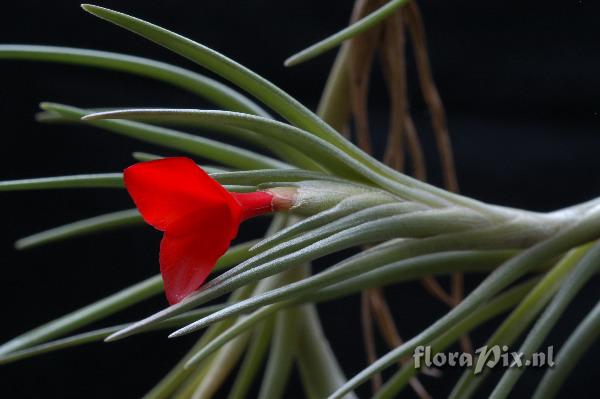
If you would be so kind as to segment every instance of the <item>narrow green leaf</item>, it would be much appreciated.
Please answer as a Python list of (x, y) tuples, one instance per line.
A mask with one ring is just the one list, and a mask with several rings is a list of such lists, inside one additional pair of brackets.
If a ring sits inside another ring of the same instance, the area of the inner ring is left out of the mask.
[[(0, 181), (0, 191), (16, 191), (75, 188), (124, 188), (122, 173), (107, 173), (105, 174), (92, 174), (23, 179)], [(230, 187), (241, 186), (250, 186), (254, 187), (258, 184), (277, 181), (293, 181), (307, 179), (316, 179), (331, 180), (330, 176), (324, 174), (299, 170), (289, 170), (273, 169), (235, 172), (228, 172), (221, 169), (207, 166), (200, 167), (223, 185), (230, 183)], [(154, 159), (142, 156), (143, 161)]]
[(350, 81), (348, 73), (349, 47), (349, 43), (345, 43), (340, 49), (331, 68), (317, 108), (317, 115), (336, 130), (342, 132), (346, 127), (351, 114), (351, 108)]
[(236, 185), (224, 185), (224, 186), (227, 191), (234, 192), (242, 193), (255, 192), (256, 190), (256, 186)]
[[(568, 272), (572, 270), (590, 248), (589, 244), (577, 249), (570, 251), (557, 263), (531, 291), (518, 306), (503, 322), (485, 344), (489, 347), (496, 345), (505, 345), (509, 346), (521, 336), (544, 308), (558, 289)], [(450, 394), (450, 398), (467, 398), (472, 396), (478, 388), (487, 378), (490, 374), (490, 369), (484, 369), (482, 373), (476, 375), (470, 370), (465, 370)]]
[[(45, 324), (10, 340), (0, 347), (0, 356), (18, 350), (49, 340), (68, 333), (108, 316), (157, 294), (163, 291), (163, 285), (161, 276), (157, 275), (120, 291), (96, 302)], [(222, 270), (245, 259), (250, 256), (249, 249), (257, 241), (251, 241), (238, 245), (232, 246), (219, 260), (213, 271)]]
[[(256, 312), (255, 314), (240, 318), (226, 330), (222, 332), (218, 337), (214, 339), (189, 359), (185, 366), (188, 368), (201, 361), (230, 341), (254, 326), (258, 323), (274, 314), (279, 308), (265, 309), (261, 312)], [(306, 274), (303, 268), (292, 270), (272, 276), (258, 283), (251, 296), (258, 296), (273, 289), (305, 277)]]
[(31, 45), (0, 45), (0, 59), (9, 59), (65, 63), (114, 70), (128, 73), (162, 81), (198, 95), (225, 109), (269, 117), (268, 113), (254, 102), (240, 93), (212, 79), (197, 73), (166, 63), (140, 57), (116, 53), (77, 48)]
[(600, 302), (598, 302), (594, 308), (578, 326), (563, 345), (556, 358), (555, 366), (547, 370), (544, 375), (533, 396), (533, 399), (552, 399), (557, 395), (562, 385), (569, 375), (572, 369), (577, 365), (578, 361), (584, 354), (588, 353), (589, 348), (595, 343), (600, 335)]
[(246, 349), (251, 336), (249, 332), (237, 337), (219, 350), (214, 357), (214, 366), (206, 368), (206, 373), (195, 378), (191, 381), (186, 389), (181, 390), (175, 398), (180, 399), (184, 398), (199, 399), (207, 399), (212, 398), (221, 387), (229, 376), (234, 370)]
[[(523, 358), (523, 362), (530, 360), (533, 354), (541, 345), (568, 306), (580, 290), (600, 269), (600, 243), (596, 243), (584, 256), (573, 269), (572, 273), (568, 276), (561, 286), (556, 295), (542, 314), (528, 334), (525, 340), (522, 344), (518, 352), (524, 354)], [(495, 399), (503, 399), (508, 397), (513, 387), (525, 370), (523, 367), (513, 367), (506, 370), (491, 394), (490, 398)]]
[[(322, 329), (315, 306), (311, 304), (301, 307), (298, 312), (300, 326), (299, 329), (302, 333), (298, 335), (298, 344), (296, 355), (300, 374), (307, 397), (317, 399), (324, 398), (344, 383), (346, 379), (342, 371)], [(350, 394), (344, 399), (357, 399), (356, 395)]]
[(250, 249), (258, 240), (250, 240), (245, 242), (231, 246), (227, 251), (217, 262), (211, 273), (218, 272), (229, 268), (234, 265), (239, 263), (245, 260), (251, 256)]
[(239, 370), (232, 388), (227, 399), (242, 399), (246, 398), (257, 374), (261, 370), (261, 366), (263, 362), (273, 333), (274, 319), (268, 319), (255, 328), (253, 335), (246, 354)]
[(301, 148), (306, 153), (311, 154), (311, 158), (331, 171), (335, 171), (339, 175), (353, 165), (362, 166), (333, 145), (311, 134), (287, 124), (270, 119), (257, 117), (248, 114), (234, 113), (227, 111), (206, 111), (191, 109), (130, 109), (124, 110), (107, 111), (89, 114), (82, 119), (89, 121), (119, 119), (136, 120), (154, 123), (163, 123), (204, 128), (213, 128), (217, 125), (221, 127), (220, 132), (227, 132), (226, 126), (237, 130), (242, 129), (268, 136), (271, 139), (279, 140), (294, 148)]
[(78, 188), (123, 188), (122, 173), (104, 173), (102, 174), (87, 174), (67, 176), (22, 179), (5, 181), (0, 181), (0, 191), (21, 191), (28, 190), (51, 189)]
[[(212, 356), (195, 369), (185, 369), (184, 365), (192, 354), (196, 352), (209, 342), (216, 337), (233, 323), (233, 321), (227, 321), (211, 326), (191, 349), (171, 370), (158, 384), (153, 387), (151, 391), (144, 395), (144, 399), (161, 399), (173, 396), (175, 391), (184, 389), (190, 379), (194, 379), (201, 378), (206, 375), (212, 367), (217, 367), (218, 358), (217, 354)], [(247, 297), (252, 293), (253, 287), (248, 286), (234, 292), (228, 299), (228, 304)]]
[(311, 59), (339, 45), (343, 42), (371, 28), (379, 23), (391, 14), (398, 8), (406, 4), (410, 0), (391, 0), (375, 11), (333, 35), (307, 48), (288, 58), (284, 63), (285, 66), (294, 66)]
[(327, 174), (319, 172), (309, 171), (298, 169), (263, 169), (259, 170), (237, 171), (228, 171), (213, 173), (210, 175), (222, 184), (235, 184), (260, 185), (264, 183), (283, 183), (310, 180), (325, 180), (329, 182), (351, 183), (345, 180), (339, 179)]
[(265, 307), (247, 316), (239, 318), (232, 326), (225, 330), (216, 338), (211, 341), (189, 359), (185, 365), (186, 368), (192, 367), (197, 363), (203, 360), (236, 337), (254, 327), (255, 325), (271, 316), (284, 306), (280, 304)]
[(0, 355), (2, 355), (40, 343), (65, 334), (115, 313), (131, 305), (142, 301), (162, 291), (163, 287), (161, 276), (155, 276), (150, 278), (118, 292), (92, 304), (68, 314), (30, 331), (11, 340), (4, 344), (0, 348)]
[[(8, 353), (4, 355), (0, 356), (0, 365), (23, 360), (33, 357), (52, 352), (82, 345), (101, 341), (111, 334), (127, 326), (128, 324), (113, 326), (95, 330), (44, 343)], [(214, 305), (187, 312), (164, 321), (155, 325), (154, 329), (158, 330), (171, 328), (187, 324), (207, 314), (209, 314), (223, 307), (223, 305)]]
[[(231, 172), (231, 170), (224, 168), (219, 166), (219, 167), (211, 165), (200, 165), (201, 168), (209, 174), (212, 175)], [(277, 170), (279, 169), (275, 169), (273, 170)]]
[(182, 389), (190, 379), (195, 379), (201, 376), (205, 376), (208, 372), (210, 368), (216, 366), (216, 355), (209, 358), (197, 368), (193, 370), (184, 368), (183, 366), (188, 354), (200, 348), (211, 339), (218, 334), (220, 328), (226, 328), (220, 323), (211, 327), (195, 344), (190, 350), (152, 389), (143, 396), (144, 399), (159, 399), (175, 397), (175, 392)]
[[(300, 169), (260, 169), (254, 170), (232, 171), (217, 167), (212, 166), (200, 165), (201, 168), (209, 174), (213, 178), (222, 184), (257, 186), (266, 183), (271, 183), (290, 182), (308, 180), (324, 180), (336, 182), (347, 182), (345, 181), (320, 172), (308, 171)], [(163, 158), (163, 157), (145, 153), (135, 152), (133, 157), (141, 161), (149, 161)], [(0, 181), (0, 190), (2, 183)]]
[[(163, 156), (161, 156), (144, 152), (136, 152), (138, 151), (132, 153), (132, 157), (136, 160), (142, 162), (151, 161), (166, 158)], [(203, 170), (209, 174), (212, 174), (229, 172), (230, 170), (222, 167), (218, 167), (211, 165), (210, 166), (206, 165), (199, 165)], [(273, 170), (279, 170), (278, 168)]]
[[(161, 156), (144, 152), (133, 152), (132, 157), (136, 160), (142, 162), (152, 161), (162, 159), (166, 157)], [(211, 165), (199, 165), (202, 169), (210, 175), (213, 175), (219, 173), (226, 173), (231, 171), (225, 168)], [(280, 169), (272, 169), (277, 171)]]
[(151, 161), (161, 159), (165, 157), (163, 156), (157, 155), (149, 153), (136, 151), (132, 153), (132, 157), (136, 160), (142, 162)]
[(37, 233), (20, 239), (15, 244), (15, 248), (23, 250), (54, 242), (81, 236), (133, 225), (142, 223), (143, 221), (137, 209), (132, 209), (128, 210), (120, 211), (105, 214), (67, 224)]
[(82, 345), (101, 341), (107, 336), (121, 328), (127, 326), (127, 324), (123, 324), (95, 330), (79, 334), (49, 342), (8, 353), (0, 356), (0, 365), (4, 365), (10, 363), (28, 359), (33, 357), (52, 352)]
[[(455, 272), (472, 273), (486, 273), (492, 271), (501, 264), (518, 253), (518, 251), (510, 250), (500, 250), (496, 251), (452, 251), (428, 254), (391, 262), (369, 271), (362, 272), (352, 277), (325, 287), (314, 293), (310, 291), (310, 297), (316, 302), (332, 300), (341, 297), (360, 292), (366, 288), (375, 287), (384, 287), (403, 282), (416, 280), (428, 275), (448, 275)], [(542, 263), (539, 268), (546, 267)], [(368, 261), (372, 256), (366, 256)], [(301, 298), (307, 297), (304, 293)]]
[[(246, 169), (267, 169), (289, 167), (289, 165), (269, 157), (213, 140), (169, 129), (140, 123), (125, 121), (110, 121), (88, 121), (84, 123), (115, 133), (154, 144), (175, 149), (211, 160), (233, 168)], [(81, 118), (89, 114), (89, 111), (70, 106), (53, 103), (41, 103), (41, 108), (59, 115), (69, 121), (81, 123)]]
[[(278, 140), (274, 140), (246, 129), (243, 129), (221, 124), (212, 123), (202, 125), (203, 129), (212, 133), (222, 133), (247, 142), (263, 149), (278, 156), (279, 158), (284, 159), (291, 164), (304, 169), (322, 171), (323, 169), (314, 161), (310, 157), (298, 150)], [(83, 123), (81, 119), (69, 119), (68, 117), (62, 116), (54, 112), (44, 112), (36, 114), (36, 118), (39, 122), (48, 123), (74, 122)], [(88, 113), (97, 112), (101, 112), (100, 110), (87, 110)], [(279, 167), (284, 167), (284, 163), (280, 162)], [(203, 139), (210, 142), (213, 140), (207, 139)], [(103, 108), (102, 112), (107, 111)], [(198, 136), (191, 136), (198, 138)]]
[(299, 334), (298, 327), (298, 308), (292, 308), (277, 313), (271, 347), (265, 372), (257, 399), (278, 399), (282, 397), (288, 380), (293, 363)]

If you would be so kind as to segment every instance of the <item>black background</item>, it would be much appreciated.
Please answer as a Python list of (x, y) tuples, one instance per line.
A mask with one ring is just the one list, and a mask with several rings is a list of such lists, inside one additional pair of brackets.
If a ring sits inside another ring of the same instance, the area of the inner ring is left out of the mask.
[[(462, 193), (486, 201), (545, 212), (597, 196), (599, 177), (600, 77), (598, 5), (591, 1), (561, 1), (499, 2), (422, 0), (421, 4), (426, 24), (434, 73), (448, 111)], [(94, 236), (18, 253), (11, 247), (15, 239), (65, 222), (131, 206), (125, 192), (108, 190), (0, 193), (0, 256), (2, 272), (0, 341), (4, 340), (155, 273), (159, 234), (145, 227)], [(81, 173), (117, 171), (132, 163), (130, 153), (135, 150), (166, 151), (89, 128), (39, 125), (32, 120), (39, 101), (48, 100), (86, 107), (157, 106), (168, 107), (206, 107), (196, 97), (155, 82), (111, 72), (58, 65), (1, 61), (0, 66), (0, 179)], [(345, 25), (351, 8), (351, 1), (224, 1), (210, 2), (172, 1), (100, 1), (102, 5), (138, 16), (181, 33), (228, 55), (279, 85), (313, 109), (335, 52), (289, 70), (281, 64), (286, 57)], [(4, 397), (137, 397), (149, 389), (175, 362), (196, 338), (190, 336), (166, 343), (165, 334), (156, 333), (107, 345), (92, 345), (0, 367), (0, 391)], [(117, 51), (157, 58), (193, 68), (192, 64), (136, 36), (84, 13), (75, 1), (5, 1), (0, 12), (0, 42), (64, 45)], [(357, 314), (358, 297), (320, 306), (326, 331), (348, 377), (365, 367)], [(403, 336), (409, 338), (446, 310), (422, 292), (418, 284), (407, 284), (386, 290)], [(598, 375), (594, 352), (584, 359), (562, 392), (597, 398), (600, 390), (591, 378)], [(596, 302), (597, 294), (589, 286), (565, 315), (548, 343), (559, 344)], [(432, 182), (439, 182), (427, 115), (410, 69), (412, 110), (427, 151)], [(371, 100), (376, 132), (385, 132), (386, 96), (377, 73)], [(446, 370), (445, 379), (422, 378), (436, 398), (446, 395), (458, 370)], [(162, 297), (110, 319), (115, 322), (138, 318), (165, 305)], [(529, 370), (518, 386), (523, 398), (542, 373)], [(264, 227), (259, 221), (241, 229), (240, 240)], [(296, 375), (286, 397), (303, 397)], [(488, 326), (475, 335), (475, 344), (482, 344), (492, 328)], [(337, 258), (331, 257), (316, 266), (321, 268)]]

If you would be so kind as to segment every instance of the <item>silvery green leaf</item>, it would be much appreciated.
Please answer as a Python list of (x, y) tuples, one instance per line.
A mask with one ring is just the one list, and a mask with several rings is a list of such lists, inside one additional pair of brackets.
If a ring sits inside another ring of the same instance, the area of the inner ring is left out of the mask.
[(18, 249), (27, 249), (57, 241), (113, 229), (139, 224), (143, 221), (137, 209), (131, 209), (129, 210), (119, 211), (105, 214), (67, 224), (43, 231), (20, 239), (16, 241), (15, 246)]
[(400, 7), (408, 3), (408, 0), (391, 0), (383, 5), (378, 9), (331, 36), (289, 57), (284, 63), (285, 66), (293, 66), (309, 60), (337, 46), (343, 42), (371, 28), (381, 22)]
[(217, 132), (231, 134), (237, 132), (247, 131), (253, 134), (259, 134), (266, 140), (277, 140), (293, 148), (301, 148), (303, 152), (311, 154), (311, 158), (321, 166), (341, 177), (347, 177), (351, 169), (348, 165), (361, 165), (330, 143), (301, 129), (271, 119), (254, 117), (252, 115), (225, 111), (208, 111), (192, 109), (130, 109), (99, 112), (87, 115), (83, 118), (89, 121), (119, 119), (134, 120), (152, 123), (171, 124), (216, 130)]
[[(128, 121), (86, 121), (85, 123), (105, 130), (132, 138), (175, 149), (236, 168), (245, 169), (267, 169), (289, 167), (289, 165), (269, 157), (231, 145), (166, 128)], [(45, 110), (56, 114), (68, 121), (79, 123), (83, 123), (81, 118), (89, 114), (89, 111), (70, 106), (53, 103), (43, 103), (39, 106)]]
[(110, 52), (76, 48), (51, 46), (27, 45), (0, 45), (0, 59), (29, 60), (34, 61), (55, 62), (116, 70), (162, 81), (198, 95), (226, 109), (269, 117), (268, 113), (254, 102), (242, 94), (213, 79), (186, 69), (162, 62), (140, 57)]
[(27, 190), (50, 189), (79, 188), (122, 188), (123, 184), (122, 173), (103, 173), (101, 174), (86, 174), (66, 176), (21, 179), (17, 180), (0, 181), (0, 191), (20, 191)]
[[(530, 359), (534, 352), (541, 346), (543, 342), (573, 299), (579, 292), (584, 285), (600, 270), (600, 243), (596, 243), (583, 257), (573, 269), (562, 284), (555, 296), (548, 305), (527, 335), (518, 352), (524, 354), (522, 361), (525, 362)], [(506, 370), (498, 383), (492, 392), (490, 398), (497, 399), (503, 399), (508, 397), (515, 384), (525, 370), (523, 367), (514, 367)]]
[(351, 196), (343, 200), (333, 207), (324, 211), (318, 213), (289, 226), (264, 239), (257, 244), (250, 250), (254, 251), (259, 249), (263, 250), (268, 247), (269, 248), (288, 240), (297, 235), (322, 226), (355, 212), (381, 204), (394, 201), (393, 197), (379, 193), (365, 193)]
[[(55, 351), (95, 342), (101, 341), (111, 334), (127, 326), (128, 324), (119, 325), (108, 327), (82, 333), (29, 347), (22, 349), (9, 352), (0, 356), (0, 365), (18, 361)], [(223, 307), (223, 305), (212, 305), (178, 315), (155, 325), (156, 330), (163, 329), (167, 329), (187, 324), (207, 314), (209, 314)]]
[[(14, 338), (0, 346), (0, 356), (38, 344), (63, 335), (101, 319), (162, 292), (163, 288), (163, 283), (160, 275), (156, 275), (104, 298), (96, 302), (56, 319)], [(219, 271), (241, 261), (250, 255), (249, 249), (256, 241), (250, 241), (245, 243), (233, 246), (220, 258), (213, 271)]]
[(222, 184), (243, 184), (259, 186), (264, 183), (272, 183), (271, 186), (280, 186), (282, 182), (295, 182), (309, 180), (325, 180), (334, 184), (344, 181), (320, 172), (308, 171), (300, 169), (261, 169), (260, 170), (228, 171), (211, 173), (211, 176)]
[[(490, 272), (507, 260), (516, 255), (519, 251), (511, 250), (497, 250), (493, 251), (452, 251), (428, 254), (405, 259), (401, 259), (362, 273), (321, 289), (312, 295), (310, 299), (317, 302), (330, 300), (356, 293), (371, 287), (384, 287), (407, 281), (415, 280), (428, 275), (447, 275), (455, 272), (470, 273), (481, 273)], [(540, 268), (548, 266), (543, 263)]]
[(556, 358), (555, 366), (547, 370), (532, 397), (534, 399), (551, 399), (557, 395), (562, 385), (568, 376), (571, 370), (577, 365), (578, 361), (590, 348), (596, 341), (600, 335), (600, 300), (593, 309), (588, 314), (585, 318), (577, 327), (562, 346)]
[(136, 160), (142, 162), (151, 161), (161, 159), (165, 157), (163, 156), (162, 156), (145, 152), (137, 151), (132, 153), (132, 157)]
[(250, 343), (246, 354), (239, 370), (227, 399), (243, 399), (247, 397), (255, 376), (260, 371), (272, 337), (274, 323), (274, 319), (269, 319), (257, 326), (254, 330), (253, 336)]
[[(283, 306), (277, 307), (276, 306), (269, 309), (265, 309), (258, 311), (251, 315), (245, 316), (240, 318), (216, 338), (206, 345), (189, 359), (184, 367), (188, 368), (204, 359), (208, 356), (239, 335), (251, 328), (258, 323), (269, 317), (278, 311)], [(252, 294), (252, 296), (259, 296), (271, 290), (302, 278), (306, 276), (305, 270), (297, 269), (287, 272), (272, 276), (260, 282)]]
[(277, 313), (275, 320), (275, 324), (271, 346), (259, 392), (257, 399), (279, 399), (284, 398), (285, 389), (287, 381), (290, 377), (290, 371), (293, 366), (298, 336), (301, 332), (299, 330), (299, 321), (297, 315), (298, 309), (292, 308)]

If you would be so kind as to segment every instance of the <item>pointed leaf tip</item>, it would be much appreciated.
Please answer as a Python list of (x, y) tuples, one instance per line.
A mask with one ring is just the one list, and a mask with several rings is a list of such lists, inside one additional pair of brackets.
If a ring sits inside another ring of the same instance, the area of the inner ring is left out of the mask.
[(181, 334), (177, 333), (180, 331), (178, 330), (176, 330), (176, 331), (168, 335), (169, 340), (170, 339), (179, 337)]
[(80, 118), (83, 121), (96, 120), (101, 119), (105, 119), (99, 114), (103, 114), (101, 113), (93, 113), (91, 114), (85, 115)]
[(125, 119), (128, 115), (130, 113), (138, 111), (148, 111), (144, 109), (128, 109), (126, 110), (115, 110), (98, 112), (94, 112), (81, 116), (81, 120), (85, 121), (94, 120), (117, 119)]
[(196, 329), (192, 330), (188, 329), (189, 325), (185, 325), (187, 326), (182, 327), (171, 333), (168, 337), (171, 338), (177, 338), (188, 334), (192, 332), (196, 331)]
[(379, 23), (385, 18), (395, 11), (397, 8), (406, 4), (409, 0), (392, 0), (356, 22), (332, 35), (289, 57), (284, 63), (285, 66), (293, 66), (311, 59), (337, 46), (343, 42), (355, 36)]
[[(109, 8), (99, 6), (90, 4), (82, 4), (81, 7), (83, 10), (101, 19), (106, 20), (110, 20), (109, 16), (120, 16), (124, 15), (123, 13), (109, 9)], [(133, 18), (135, 17), (130, 17)]]
[(81, 8), (87, 12), (92, 13), (93, 13), (92, 11), (96, 9), (103, 8), (101, 7), (87, 3), (83, 3), (82, 5), (81, 3)]
[(126, 337), (126, 335), (120, 334), (126, 329), (122, 329), (110, 335), (103, 340), (103, 341), (107, 343), (114, 342)]

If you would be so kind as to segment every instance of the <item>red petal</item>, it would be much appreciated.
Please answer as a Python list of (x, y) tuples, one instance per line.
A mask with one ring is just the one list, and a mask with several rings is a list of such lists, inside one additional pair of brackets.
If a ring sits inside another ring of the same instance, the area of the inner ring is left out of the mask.
[(233, 225), (233, 221), (229, 216), (210, 213), (195, 214), (192, 218), (196, 231), (190, 234), (172, 234), (168, 230), (164, 235), (161, 242), (160, 255), (160, 263), (166, 296), (171, 305), (178, 302), (200, 287), (210, 273), (219, 258), (226, 252), (235, 233), (231, 235), (232, 231), (237, 232), (237, 224)]
[(210, 273), (219, 258), (226, 252), (231, 240), (235, 237), (243, 216), (270, 210), (270, 197), (265, 195), (255, 195), (260, 201), (251, 196), (242, 202), (251, 204), (250, 210), (243, 211), (241, 203), (196, 165), (192, 160), (185, 158), (167, 158), (160, 160), (140, 163), (126, 169), (124, 173), (125, 184), (139, 211), (147, 222), (165, 233), (161, 242), (160, 259), (161, 270), (167, 298), (171, 304), (179, 302), (201, 285)]
[(200, 211), (209, 213), (215, 212), (221, 215), (228, 210), (232, 217), (237, 218), (235, 214), (241, 213), (240, 206), (222, 186), (209, 176), (190, 159), (181, 157), (138, 163), (124, 170), (125, 185), (145, 221), (161, 231), (170, 230), (174, 235), (176, 231), (184, 232), (198, 226), (189, 216)]

